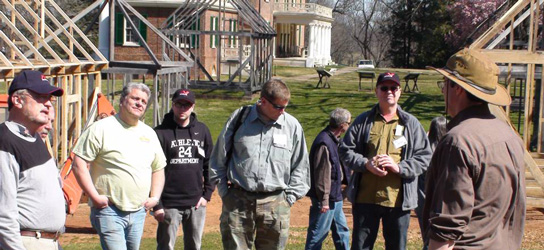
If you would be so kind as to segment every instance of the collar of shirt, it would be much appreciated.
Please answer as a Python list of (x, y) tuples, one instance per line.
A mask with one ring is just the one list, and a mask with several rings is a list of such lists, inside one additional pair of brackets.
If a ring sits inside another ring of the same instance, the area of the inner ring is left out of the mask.
[(260, 118), (260, 114), (258, 113), (257, 104), (253, 105), (246, 119), (251, 122), (258, 120), (264, 124), (269, 124), (274, 125), (283, 126), (285, 122), (285, 112), (279, 116), (277, 120), (269, 123), (264, 122), (264, 121), (265, 120)]
[(386, 123), (394, 122), (395, 121), (399, 120), (398, 113), (399, 112), (396, 112), (392, 119), (390, 121), (386, 121), (385, 117), (381, 114), (381, 112), (378, 107), (378, 112), (376, 112), (375, 116), (375, 120), (380, 119), (384, 121)]
[(454, 127), (458, 125), (465, 120), (472, 118), (490, 119), (494, 119), (495, 117), (490, 111), (487, 103), (484, 104), (471, 106), (466, 108), (460, 112), (453, 118), (452, 118), (450, 122), (447, 123), (447, 129), (448, 131)]
[(34, 135), (31, 135), (25, 126), (22, 125), (18, 123), (11, 121), (6, 121), (6, 125), (13, 133), (18, 135), (22, 137), (30, 138), (34, 138)]

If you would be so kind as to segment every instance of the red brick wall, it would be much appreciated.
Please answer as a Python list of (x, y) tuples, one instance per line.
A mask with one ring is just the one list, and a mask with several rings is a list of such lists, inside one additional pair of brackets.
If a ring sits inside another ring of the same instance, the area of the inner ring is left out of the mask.
[[(218, 71), (217, 61), (217, 54), (218, 46), (211, 48), (210, 43), (210, 35), (205, 35), (200, 37), (198, 57), (201, 63), (211, 75)], [(152, 61), (143, 46), (115, 45), (115, 61)], [(175, 10), (174, 8), (140, 7), (135, 8), (143, 15), (147, 15), (147, 20), (158, 28), (167, 17)], [(151, 49), (160, 61), (162, 59), (161, 53), (162, 51), (162, 43), (160, 38), (152, 31), (148, 27), (147, 32), (147, 42)], [(259, 2), (261, 13), (266, 20), (272, 22), (273, 18), (272, 13), (272, 9), (274, 0), (267, 2), (264, 0), (250, 0), (259, 12)], [(218, 17), (218, 12), (212, 9), (204, 12), (201, 18), (200, 29), (209, 31), (211, 30), (210, 17), (213, 16)], [(228, 20), (232, 19), (237, 20), (237, 13), (227, 13), (221, 18), (225, 20), (223, 29), (229, 31), (230, 29)], [(237, 45), (249, 44), (246, 38), (244, 41), (239, 41)], [(243, 29), (238, 22), (238, 30)], [(229, 36), (224, 36), (223, 39), (227, 40)], [(249, 30), (248, 25), (244, 29)], [(205, 76), (201, 73), (201, 78)]]
[[(146, 51), (143, 46), (127, 46), (115, 45), (115, 61), (151, 61), (151, 58)], [(173, 8), (147, 8), (138, 7), (134, 8), (142, 15), (147, 15), (147, 20), (156, 27), (159, 28), (162, 23), (175, 9)], [(159, 60), (162, 60), (161, 54), (162, 50), (162, 42), (159, 43), (160, 39), (151, 29), (147, 28), (147, 42), (149, 46)]]

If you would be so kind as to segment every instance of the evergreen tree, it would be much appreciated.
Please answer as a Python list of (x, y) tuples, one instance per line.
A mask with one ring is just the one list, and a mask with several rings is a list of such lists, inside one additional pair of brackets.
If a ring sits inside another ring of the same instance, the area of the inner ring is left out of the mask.
[(422, 68), (428, 65), (442, 65), (453, 52), (451, 47), (445, 43), (445, 36), (451, 29), (450, 19), (447, 7), (451, 1), (445, 0), (402, 0), (400, 1), (392, 0), (388, 2), (391, 12), (391, 18), (387, 29), (391, 39), (391, 46), (389, 52), (390, 59), (394, 67), (409, 68)]

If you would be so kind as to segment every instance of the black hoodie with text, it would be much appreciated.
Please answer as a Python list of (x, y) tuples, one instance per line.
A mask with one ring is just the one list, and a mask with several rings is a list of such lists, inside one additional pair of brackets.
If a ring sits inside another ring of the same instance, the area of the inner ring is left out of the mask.
[(209, 158), (212, 152), (213, 146), (211, 135), (207, 126), (203, 123), (198, 121), (195, 112), (191, 114), (189, 126), (181, 127), (175, 122), (173, 112), (171, 111), (164, 116), (162, 124), (156, 127), (155, 129), (167, 159), (167, 165), (165, 169), (165, 183), (163, 192), (161, 196), (161, 204), (154, 208), (173, 208), (182, 209), (195, 206), (202, 196), (209, 202), (215, 186), (209, 181)]

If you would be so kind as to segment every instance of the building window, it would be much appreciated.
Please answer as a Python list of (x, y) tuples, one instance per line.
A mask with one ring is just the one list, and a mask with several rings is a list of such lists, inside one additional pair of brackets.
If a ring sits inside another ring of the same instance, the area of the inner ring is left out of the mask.
[[(137, 30), (134, 30), (130, 24), (128, 23), (123, 14), (119, 12), (120, 13), (116, 13), (115, 26), (115, 45), (134, 46), (141, 46), (143, 43), (139, 41), (137, 34), (138, 31), (145, 41), (147, 40), (147, 27), (144, 22), (140, 20), (140, 19), (133, 15), (129, 15), (129, 17), (136, 26)], [(144, 18), (148, 18), (146, 14), (143, 14)]]
[[(219, 29), (219, 20), (217, 16), (211, 16), (210, 19), (210, 31), (218, 31)], [(210, 48), (216, 48), (218, 45), (219, 47), (219, 35), (210, 35)]]
[[(125, 37), (124, 44), (127, 45), (138, 45), (138, 40), (139, 42), (136, 32), (126, 19), (125, 21), (125, 28), (124, 26), (125, 32)], [(130, 18), (137, 28), (139, 29), (140, 24), (140, 20), (135, 16), (134, 15), (130, 15)]]
[[(237, 47), (238, 40), (236, 36), (231, 35), (229, 38), (229, 44), (231, 48)], [(231, 19), (229, 22), (230, 32), (237, 32), (237, 20)]]

